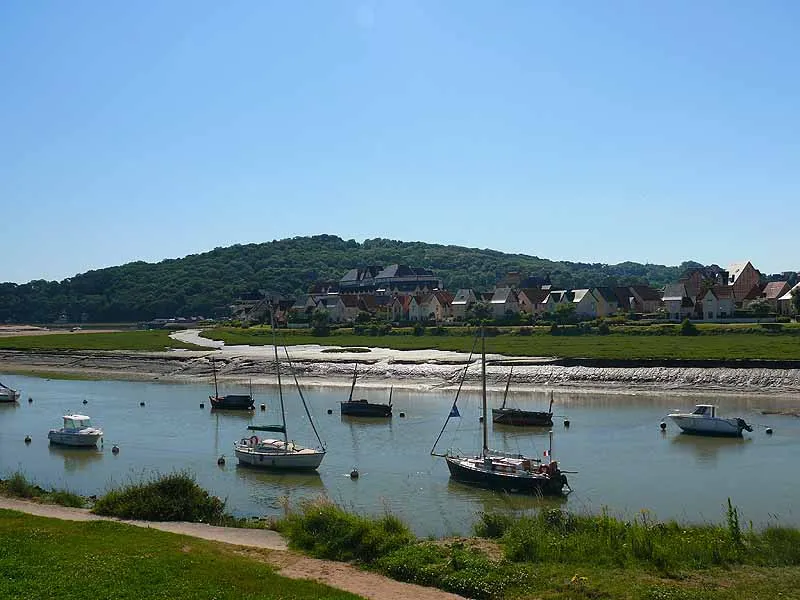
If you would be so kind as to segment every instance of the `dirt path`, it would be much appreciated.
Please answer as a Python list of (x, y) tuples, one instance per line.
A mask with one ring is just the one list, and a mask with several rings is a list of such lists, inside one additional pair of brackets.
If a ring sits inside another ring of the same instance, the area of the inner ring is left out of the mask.
[(435, 589), (395, 581), (377, 574), (366, 572), (344, 563), (314, 559), (288, 551), (286, 541), (276, 531), (219, 527), (196, 523), (131, 521), (95, 515), (84, 509), (42, 504), (4, 497), (0, 497), (0, 509), (14, 510), (42, 517), (76, 521), (108, 520), (135, 526), (154, 529), (243, 547), (240, 554), (266, 562), (275, 567), (281, 575), (295, 579), (309, 579), (374, 600), (400, 600), (412, 598), (416, 600), (458, 600), (462, 597)]

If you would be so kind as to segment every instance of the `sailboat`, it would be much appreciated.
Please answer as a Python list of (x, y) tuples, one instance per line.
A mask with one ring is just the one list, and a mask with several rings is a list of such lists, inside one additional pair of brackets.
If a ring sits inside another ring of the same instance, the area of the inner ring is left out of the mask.
[(7, 402), (12, 403), (18, 401), (20, 396), (20, 392), (0, 383), (0, 402)]
[(216, 372), (215, 359), (211, 358), (215, 392), (214, 396), (209, 396), (212, 409), (243, 410), (254, 410), (254, 403), (252, 393), (252, 388), (250, 394), (228, 394), (224, 396), (219, 396)]
[(446, 428), (450, 418), (460, 417), (457, 405), (458, 397), (467, 369), (465, 368), (455, 399), (447, 419), (431, 451), (431, 455), (444, 457), (452, 479), (465, 483), (492, 489), (516, 493), (527, 493), (543, 495), (564, 495), (564, 488), (571, 492), (566, 476), (559, 468), (558, 463), (552, 460), (552, 430), (550, 434), (550, 449), (545, 452), (546, 463), (537, 458), (502, 451), (492, 450), (488, 447), (486, 377), (485, 336), (481, 327), (482, 403), (482, 448), (480, 453), (474, 456), (463, 456), (447, 452), (443, 454), (436, 453), (436, 447)]
[(353, 400), (353, 394), (357, 378), (357, 363), (355, 364), (353, 379), (348, 400), (340, 402), (340, 407), (341, 415), (346, 416), (367, 417), (390, 418), (392, 415), (392, 392), (393, 388), (390, 387), (389, 404), (371, 403), (364, 399)]
[[(250, 425), (247, 429), (253, 432), (267, 432), (283, 434), (281, 439), (267, 438), (260, 438), (255, 433), (234, 443), (235, 454), (240, 464), (249, 466), (275, 470), (292, 471), (313, 470), (318, 468), (324, 458), (326, 450), (313, 421), (296, 376), (293, 372), (295, 384), (307, 416), (319, 444), (317, 448), (309, 448), (301, 446), (289, 440), (287, 433), (285, 408), (274, 316), (274, 311), (270, 305), (271, 321), (273, 336), (274, 356), (277, 375), (278, 392), (282, 423), (273, 425)], [(284, 344), (284, 351), (291, 369), (291, 361)]]
[(513, 370), (512, 366), (508, 377), (501, 407), (492, 409), (492, 419), (494, 423), (499, 424), (517, 426), (540, 426), (551, 427), (553, 424), (552, 416), (553, 394), (551, 390), (549, 409), (546, 411), (532, 411), (515, 408), (507, 407), (507, 397), (512, 376)]

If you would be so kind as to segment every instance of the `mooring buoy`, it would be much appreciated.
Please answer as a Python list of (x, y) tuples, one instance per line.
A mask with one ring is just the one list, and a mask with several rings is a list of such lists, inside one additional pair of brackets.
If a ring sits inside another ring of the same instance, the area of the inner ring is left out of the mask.
[(773, 430), (771, 427), (767, 427), (765, 431), (765, 432), (767, 435), (771, 435), (773, 434)]
[(114, 454), (118, 454), (120, 450), (119, 449), (119, 448), (115, 443), (112, 448), (112, 453)]
[(145, 405), (145, 402), (143, 401), (142, 401), (138, 404), (142, 407), (146, 406)]
[(327, 412), (327, 414), (331, 415), (333, 411), (331, 410), (333, 409), (328, 409)]
[(202, 409), (204, 409), (204, 405), (205, 407), (204, 403), (200, 403), (199, 407)]
[(482, 423), (483, 423), (484, 419), (484, 417), (482, 416), (479, 417), (479, 422)]
[(659, 426), (662, 431), (664, 431), (666, 428), (667, 427), (666, 422), (662, 421), (661, 421)]
[(355, 467), (350, 473), (350, 478), (353, 479), (358, 479), (359, 477), (359, 472)]
[(402, 419), (403, 418), (406, 416), (405, 413), (406, 412), (400, 412), (399, 415)]
[(88, 404), (88, 401), (85, 399), (84, 398), (82, 402), (84, 405)]
[(568, 419), (564, 419), (563, 423), (565, 428), (569, 428), (570, 426), (570, 420)]
[(30, 436), (26, 436), (24, 439), (24, 441), (26, 444), (30, 444), (31, 442), (31, 438)]
[(261, 411), (265, 411), (266, 409), (266, 405), (262, 403), (260, 406)]
[(29, 397), (28, 399), (28, 403), (32, 403), (33, 401), (32, 397)]
[(217, 463), (219, 466), (225, 465), (225, 460), (224, 455), (218, 458)]

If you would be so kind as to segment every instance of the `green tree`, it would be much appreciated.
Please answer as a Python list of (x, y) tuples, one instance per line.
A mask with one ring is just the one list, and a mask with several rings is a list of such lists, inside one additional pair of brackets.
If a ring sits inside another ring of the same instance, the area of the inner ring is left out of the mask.
[(329, 326), (330, 320), (330, 316), (327, 310), (320, 308), (314, 310), (312, 317), (312, 334), (316, 336), (328, 336), (330, 328)]
[(769, 303), (765, 300), (760, 299), (755, 301), (750, 304), (750, 309), (755, 316), (759, 317), (763, 317), (769, 314), (772, 309)]
[(575, 317), (575, 306), (572, 302), (568, 302), (557, 305), (553, 320), (560, 324), (565, 324), (573, 321)]
[(791, 301), (795, 314), (800, 315), (800, 288), (794, 288), (791, 293)]
[(470, 318), (480, 320), (486, 320), (491, 318), (492, 314), (491, 306), (488, 302), (480, 301), (482, 302), (477, 302), (470, 306), (467, 312), (467, 317)]

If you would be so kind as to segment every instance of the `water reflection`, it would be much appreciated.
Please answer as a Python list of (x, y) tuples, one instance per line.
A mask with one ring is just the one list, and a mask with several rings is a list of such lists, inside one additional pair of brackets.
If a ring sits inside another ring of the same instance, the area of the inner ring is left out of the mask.
[(49, 444), (48, 446), (49, 454), (54, 457), (59, 457), (63, 459), (63, 466), (65, 471), (73, 473), (85, 469), (103, 458), (103, 451), (96, 447), (72, 448)]
[(323, 481), (319, 473), (315, 471), (287, 473), (277, 472), (236, 464), (234, 468), (238, 478), (253, 483), (263, 484), (288, 490), (303, 488), (306, 489), (319, 489), (322, 493), (325, 488)]
[(729, 453), (741, 453), (752, 440), (748, 438), (709, 437), (685, 434), (681, 433), (673, 437), (671, 441), (671, 447), (680, 452), (690, 454), (694, 456), (698, 464), (716, 466), (720, 452)]
[(458, 482), (451, 479), (447, 485), (447, 491), (453, 495), (460, 496), (465, 500), (469, 500), (478, 505), (477, 509), (483, 512), (500, 512), (511, 511), (519, 513), (544, 509), (558, 508), (564, 506), (568, 500), (567, 496), (557, 497), (549, 496), (518, 494), (512, 494), (480, 488)]

